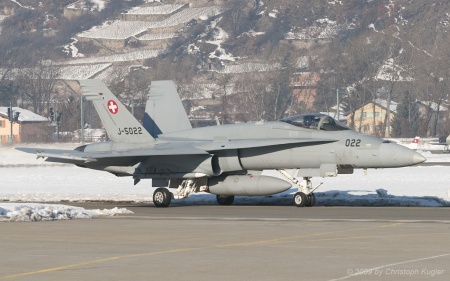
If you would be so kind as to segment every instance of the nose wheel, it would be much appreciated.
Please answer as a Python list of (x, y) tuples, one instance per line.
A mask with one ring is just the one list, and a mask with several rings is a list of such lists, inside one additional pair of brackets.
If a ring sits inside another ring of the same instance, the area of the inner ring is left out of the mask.
[(316, 200), (315, 196), (313, 192), (323, 184), (322, 182), (317, 186), (313, 188), (311, 182), (310, 177), (303, 177), (303, 180), (299, 180), (290, 175), (286, 170), (276, 170), (279, 172), (291, 182), (295, 185), (298, 185), (298, 192), (294, 194), (294, 204), (298, 207), (311, 207), (315, 205)]

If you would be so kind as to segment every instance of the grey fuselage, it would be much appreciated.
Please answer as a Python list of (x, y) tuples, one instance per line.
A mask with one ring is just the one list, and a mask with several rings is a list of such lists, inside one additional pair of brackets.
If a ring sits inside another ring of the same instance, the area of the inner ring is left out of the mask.
[[(237, 155), (244, 170), (250, 170), (302, 168), (318, 168), (325, 164), (335, 164), (343, 168), (349, 167), (356, 168), (383, 168), (402, 167), (416, 164), (421, 162), (425, 159), (411, 149), (374, 137), (365, 135), (352, 130), (328, 131), (298, 127), (284, 122), (276, 121), (274, 122), (262, 122), (224, 125), (198, 128), (160, 135), (157, 141), (212, 141), (223, 142), (246, 139), (252, 140), (259, 139), (298, 139), (302, 138), (315, 139), (327, 139), (331, 142), (312, 144), (295, 143), (282, 145), (239, 149)], [(258, 146), (257, 140), (254, 146)]]

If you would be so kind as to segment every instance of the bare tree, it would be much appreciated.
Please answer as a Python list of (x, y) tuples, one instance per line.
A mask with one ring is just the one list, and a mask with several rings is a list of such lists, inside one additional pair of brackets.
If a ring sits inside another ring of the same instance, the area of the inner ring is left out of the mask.
[(234, 84), (235, 97), (233, 103), (240, 115), (240, 121), (246, 122), (249, 121), (258, 121), (264, 119), (266, 111), (269, 106), (269, 101), (270, 89), (266, 83), (270, 76), (270, 73), (266, 72), (256, 72), (252, 73), (247, 73), (239, 76)]
[(36, 67), (32, 68), (25, 68), (18, 71), (15, 82), (19, 96), (24, 100), (29, 101), (31, 104), (34, 112), (41, 115), (49, 110), (50, 99), (54, 93), (56, 95), (56, 87), (60, 74), (60, 68), (46, 61), (40, 61)]

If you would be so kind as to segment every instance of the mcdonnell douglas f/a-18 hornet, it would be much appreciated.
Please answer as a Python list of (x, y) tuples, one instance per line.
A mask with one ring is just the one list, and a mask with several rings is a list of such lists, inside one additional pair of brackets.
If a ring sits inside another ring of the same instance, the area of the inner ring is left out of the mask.
[[(107, 87), (101, 80), (82, 80), (80, 83), (85, 99), (92, 101), (111, 141), (88, 144), (69, 150), (30, 148), (16, 148), (22, 151), (36, 154), (50, 162), (70, 163), (81, 167), (110, 172), (118, 176), (132, 176), (136, 185), (141, 179), (152, 179), (152, 186), (157, 187), (152, 198), (156, 207), (168, 207), (172, 199), (183, 199), (196, 192), (208, 192), (216, 195), (218, 203), (222, 205), (232, 205), (235, 196), (256, 196), (276, 194), (290, 189), (293, 184), (299, 187), (293, 198), (296, 206), (313, 206), (315, 202), (314, 191), (311, 182), (311, 177), (332, 177), (338, 174), (351, 174), (355, 168), (391, 168), (408, 166), (421, 163), (426, 160), (423, 156), (407, 148), (388, 141), (356, 132), (327, 115), (321, 114), (305, 114), (270, 122), (260, 122), (222, 125), (197, 128), (192, 128), (177, 92), (175, 84), (171, 81), (153, 81), (150, 88), (143, 125), (136, 119)], [(261, 175), (261, 170), (277, 170), (285, 176), (286, 180), (279, 178)], [(294, 177), (285, 169), (294, 169), (298, 174)]]

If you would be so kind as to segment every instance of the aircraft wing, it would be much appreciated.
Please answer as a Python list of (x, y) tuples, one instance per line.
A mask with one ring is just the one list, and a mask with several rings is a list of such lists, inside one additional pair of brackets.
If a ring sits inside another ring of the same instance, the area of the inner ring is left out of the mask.
[(101, 160), (105, 160), (113, 158), (117, 159), (120, 158), (125, 159), (127, 158), (136, 160), (128, 160), (134, 162), (140, 162), (144, 158), (152, 156), (164, 156), (187, 155), (204, 155), (210, 154), (205, 151), (199, 149), (192, 146), (186, 145), (161, 144), (157, 146), (138, 149), (133, 149), (120, 151), (90, 152), (86, 152), (74, 150), (45, 149), (37, 148), (23, 148), (19, 147), (15, 149), (28, 153), (36, 154), (38, 158), (48, 157), (46, 161), (55, 162), (79, 164), (94, 162)]
[(42, 158), (46, 157), (60, 159), (62, 163), (75, 163), (73, 164), (81, 163), (92, 162), (96, 160), (88, 157), (84, 157), (87, 156), (82, 152), (74, 150), (47, 149), (37, 148), (27, 148), (17, 147), (16, 149), (20, 151), (32, 154), (36, 154), (38, 158)]

